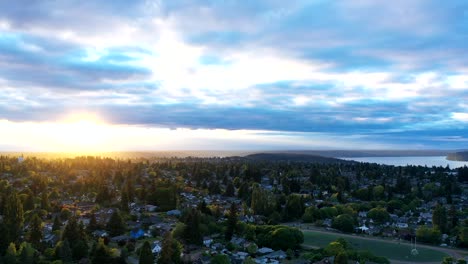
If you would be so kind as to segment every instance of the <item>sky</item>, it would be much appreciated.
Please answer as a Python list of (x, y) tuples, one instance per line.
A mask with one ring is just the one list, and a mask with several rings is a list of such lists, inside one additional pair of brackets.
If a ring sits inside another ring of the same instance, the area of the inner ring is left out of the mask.
[(372, 149), (468, 149), (468, 2), (464, 0), (397, 0), (393, 1), (373, 0), (327, 1), (323, 0), (257, 1), (220, 0), (50, 1), (0, 1), (0, 151), (184, 150)]

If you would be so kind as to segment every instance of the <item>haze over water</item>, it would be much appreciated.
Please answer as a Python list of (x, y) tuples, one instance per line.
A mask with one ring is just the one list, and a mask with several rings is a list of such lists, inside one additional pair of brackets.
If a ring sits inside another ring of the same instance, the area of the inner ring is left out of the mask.
[(410, 165), (431, 167), (434, 166), (441, 166), (446, 167), (447, 165), (451, 168), (457, 168), (465, 166), (468, 166), (468, 162), (447, 160), (445, 156), (412, 156), (410, 157), (355, 157), (339, 158), (346, 160), (352, 160), (360, 162), (365, 162), (383, 164), (387, 165), (402, 166)]

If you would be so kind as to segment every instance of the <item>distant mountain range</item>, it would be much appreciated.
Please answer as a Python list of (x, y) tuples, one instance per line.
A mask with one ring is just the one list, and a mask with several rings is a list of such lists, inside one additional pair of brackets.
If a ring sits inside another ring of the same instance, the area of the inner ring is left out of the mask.
[(458, 161), (468, 161), (468, 151), (463, 151), (461, 152), (449, 153), (447, 156), (447, 160)]

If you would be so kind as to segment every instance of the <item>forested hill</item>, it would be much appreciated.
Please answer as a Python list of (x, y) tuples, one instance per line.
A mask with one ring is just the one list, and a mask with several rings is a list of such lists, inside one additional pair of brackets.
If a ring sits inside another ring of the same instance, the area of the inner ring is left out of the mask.
[(352, 161), (348, 161), (339, 159), (326, 157), (315, 155), (302, 154), (292, 153), (256, 153), (258, 154), (253, 154), (245, 156), (245, 158), (253, 160), (270, 161), (287, 161), (300, 162), (304, 162), (323, 163), (321, 164), (330, 163), (352, 163)]
[(447, 160), (458, 161), (468, 161), (468, 151), (465, 151), (461, 152), (449, 153), (447, 156)]

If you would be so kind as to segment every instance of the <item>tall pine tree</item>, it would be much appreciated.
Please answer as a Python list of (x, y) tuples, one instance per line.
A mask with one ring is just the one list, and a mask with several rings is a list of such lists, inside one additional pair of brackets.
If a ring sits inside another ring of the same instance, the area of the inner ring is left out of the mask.
[(20, 235), (23, 227), (24, 221), (24, 216), (23, 207), (20, 199), (14, 189), (7, 197), (4, 211), (4, 220), (5, 226), (7, 230), (6, 236), (7, 236), (9, 242), (16, 242)]
[(153, 257), (151, 246), (149, 242), (147, 241), (145, 241), (140, 251), (139, 262), (139, 264), (153, 264), (154, 262), (154, 255)]
[(237, 224), (237, 207), (235, 203), (232, 203), (229, 212), (229, 214), (227, 222), (227, 226), (225, 234), (225, 239), (228, 241), (230, 241), (236, 230)]

